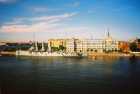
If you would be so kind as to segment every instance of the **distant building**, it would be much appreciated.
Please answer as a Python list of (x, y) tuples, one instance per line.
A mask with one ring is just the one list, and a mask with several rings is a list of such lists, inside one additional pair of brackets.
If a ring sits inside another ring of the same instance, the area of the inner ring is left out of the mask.
[[(140, 39), (136, 38), (136, 39), (130, 41), (130, 45), (131, 51), (138, 51), (139, 53), (140, 49)], [(132, 46), (133, 46), (133, 47), (132, 48)]]
[(108, 31), (107, 38), (105, 40), (105, 51), (109, 52), (118, 51), (119, 49), (119, 42), (111, 37)]
[(101, 53), (105, 51), (105, 40), (101, 39), (91, 39), (93, 40), (88, 39), (87, 42), (88, 47), (87, 45), (87, 51), (90, 52), (96, 52)]
[(82, 39), (76, 40), (76, 46), (77, 44), (76, 48), (76, 52), (82, 52), (86, 54), (86, 53), (91, 52), (96, 52), (100, 53), (105, 52), (114, 52), (119, 50), (119, 42), (118, 41), (113, 39), (108, 32), (108, 36), (104, 39)]
[(66, 47), (66, 39), (50, 39), (49, 38), (48, 43), (51, 47), (59, 47), (61, 45), (65, 47)]
[(110, 35), (108, 31), (108, 34), (106, 38), (104, 39), (77, 39), (73, 38), (69, 39), (49, 39), (48, 44), (51, 47), (59, 47), (61, 45), (65, 47), (66, 47), (66, 52), (69, 53), (75, 53), (73, 52), (87, 54), (89, 52), (96, 52), (100, 53), (105, 52), (111, 52), (118, 51), (119, 49), (119, 43), (118, 41), (113, 39)]
[(50, 52), (55, 50), (59, 50), (59, 48), (60, 46), (66, 48), (66, 43), (67, 39), (49, 39), (48, 42), (48, 51)]
[(81, 52), (87, 54), (89, 52), (103, 52), (103, 51), (105, 47), (105, 41), (101, 39), (80, 39), (76, 41), (77, 49), (76, 47), (76, 52)]
[(79, 53), (82, 52), (82, 53), (86, 53), (87, 51), (87, 45), (88, 47), (87, 40), (85, 39), (78, 39), (75, 41), (76, 47), (75, 51)]
[(66, 42), (66, 52), (69, 53), (74, 53), (76, 50), (76, 39), (72, 38), (73, 39), (67, 39)]
[(128, 53), (130, 51), (129, 42), (123, 41), (119, 41), (119, 46), (120, 52)]
[(137, 47), (140, 51), (140, 39), (137, 38), (135, 41), (137, 45)]

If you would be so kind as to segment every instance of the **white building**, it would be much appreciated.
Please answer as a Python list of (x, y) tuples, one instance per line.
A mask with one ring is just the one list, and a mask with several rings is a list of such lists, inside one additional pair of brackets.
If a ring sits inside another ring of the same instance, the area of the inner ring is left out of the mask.
[(75, 39), (73, 38), (71, 39), (67, 39), (66, 44), (66, 51), (67, 53), (71, 53), (75, 52), (76, 45), (75, 44)]
[(67, 40), (66, 45), (66, 51), (69, 52), (75, 52), (79, 53), (82, 52), (83, 54), (87, 54), (89, 52), (96, 52), (100, 53), (105, 52), (111, 52), (118, 51), (119, 49), (118, 45), (118, 41), (113, 39), (108, 32), (108, 36), (104, 39), (71, 39)]

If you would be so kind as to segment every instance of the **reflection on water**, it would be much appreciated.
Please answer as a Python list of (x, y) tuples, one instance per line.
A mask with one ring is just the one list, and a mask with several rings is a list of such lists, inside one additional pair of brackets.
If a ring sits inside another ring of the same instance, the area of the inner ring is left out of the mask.
[(105, 93), (112, 94), (134, 94), (139, 91), (140, 83), (139, 78), (140, 80), (140, 58), (138, 58), (138, 57), (134, 59), (127, 57), (102, 57), (88, 58), (84, 58), (52, 57), (0, 57), (0, 93), (3, 94), (107, 94)]
[(99, 60), (103, 62), (108, 62), (112, 63), (117, 60), (121, 58), (120, 57), (114, 56), (110, 57), (106, 56), (95, 56), (91, 57), (87, 57), (90, 59), (94, 61), (98, 60), (99, 62)]

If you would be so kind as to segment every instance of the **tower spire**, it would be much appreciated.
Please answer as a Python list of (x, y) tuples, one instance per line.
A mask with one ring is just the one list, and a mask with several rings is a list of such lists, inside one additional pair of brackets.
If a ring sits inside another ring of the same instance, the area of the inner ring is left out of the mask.
[(110, 30), (111, 29), (107, 28), (107, 36), (109, 39), (110, 35)]

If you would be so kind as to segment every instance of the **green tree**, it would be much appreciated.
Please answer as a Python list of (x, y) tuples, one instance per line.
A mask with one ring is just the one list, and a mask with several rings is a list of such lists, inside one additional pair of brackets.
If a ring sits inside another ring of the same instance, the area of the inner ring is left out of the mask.
[(131, 43), (130, 46), (130, 50), (133, 51), (137, 51), (137, 44), (135, 43)]
[(59, 51), (59, 48), (57, 47), (51, 47), (51, 49), (53, 52), (58, 51)]
[(67, 48), (62, 45), (59, 45), (59, 50), (63, 50), (62, 51), (66, 49)]

